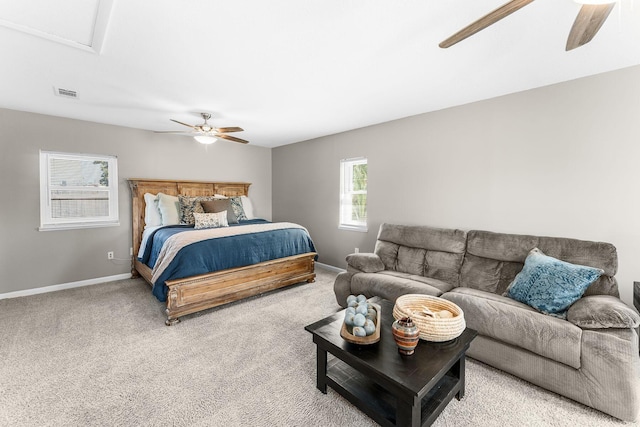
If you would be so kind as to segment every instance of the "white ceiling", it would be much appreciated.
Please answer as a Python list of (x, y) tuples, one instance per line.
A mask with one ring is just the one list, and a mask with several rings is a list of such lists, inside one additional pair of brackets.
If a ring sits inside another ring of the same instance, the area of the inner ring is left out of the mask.
[[(580, 6), (571, 0), (538, 0), (496, 24), (447, 50), (439, 48), (437, 43), (507, 0), (169, 0), (92, 0), (83, 10), (78, 0), (0, 0), (0, 67), (0, 107), (150, 130), (185, 130), (169, 118), (195, 124), (203, 122), (198, 112), (212, 112), (214, 126), (240, 126), (246, 130), (236, 135), (256, 145), (273, 147), (634, 65), (640, 64), (640, 2), (634, 6), (632, 0), (621, 0), (592, 42), (568, 53), (564, 49), (566, 38)], [(59, 21), (62, 28), (79, 30), (79, 38), (87, 38), (87, 27), (94, 35), (93, 49), (81, 49), (59, 40), (50, 26)], [(25, 15), (25, 1), (36, 11), (45, 4), (60, 4), (60, 10)], [(76, 101), (54, 96), (54, 86), (79, 92)], [(41, 33), (20, 27), (41, 27)], [(97, 10), (108, 15), (94, 17)], [(47, 39), (42, 32), (54, 34)]]

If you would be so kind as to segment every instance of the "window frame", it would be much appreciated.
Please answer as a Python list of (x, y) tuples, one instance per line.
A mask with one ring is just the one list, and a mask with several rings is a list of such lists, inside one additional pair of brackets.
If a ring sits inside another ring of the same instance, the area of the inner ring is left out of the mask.
[[(40, 231), (62, 230), (119, 226), (118, 187), (117, 156), (77, 153), (68, 153), (40, 150), (39, 158), (40, 162)], [(58, 159), (82, 161), (106, 161), (108, 166), (108, 186), (103, 191), (108, 194), (109, 212), (108, 216), (90, 217), (56, 218), (51, 215), (51, 191), (62, 187), (51, 184), (51, 170), (50, 166), (53, 159)]]
[(339, 222), (338, 227), (339, 229), (364, 232), (368, 232), (368, 203), (365, 203), (365, 209), (367, 212), (367, 218), (362, 222), (358, 222), (346, 218), (351, 218), (353, 212), (351, 203), (353, 195), (360, 194), (368, 195), (368, 182), (366, 190), (354, 190), (351, 188), (353, 184), (353, 170), (354, 166), (365, 164), (367, 167), (367, 175), (368, 173), (368, 159), (365, 157), (355, 157), (355, 158), (340, 159), (340, 189), (339, 212)]

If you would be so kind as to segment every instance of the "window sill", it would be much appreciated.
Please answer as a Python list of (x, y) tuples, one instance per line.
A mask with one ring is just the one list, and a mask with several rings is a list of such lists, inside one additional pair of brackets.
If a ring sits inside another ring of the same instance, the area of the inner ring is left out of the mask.
[(368, 232), (368, 227), (366, 226), (356, 226), (344, 225), (340, 225), (339, 224), (338, 229), (342, 230), (351, 231), (364, 232)]
[(62, 224), (58, 224), (54, 225), (50, 224), (46, 225), (41, 225), (38, 229), (38, 231), (48, 231), (69, 230), (78, 229), (95, 228), (99, 228), (120, 226), (120, 222), (97, 222), (95, 223), (84, 223)]

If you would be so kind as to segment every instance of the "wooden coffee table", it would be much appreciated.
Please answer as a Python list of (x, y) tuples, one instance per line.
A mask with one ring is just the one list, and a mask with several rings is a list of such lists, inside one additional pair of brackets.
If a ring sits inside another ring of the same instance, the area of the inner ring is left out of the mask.
[[(399, 354), (391, 332), (393, 303), (386, 300), (375, 300), (381, 307), (381, 338), (378, 343), (366, 346), (359, 346), (347, 342), (339, 335), (344, 316), (344, 310), (305, 327), (312, 335), (317, 347), (317, 389), (326, 394), (328, 385), (381, 425), (388, 426), (430, 426), (454, 396), (459, 400), (464, 396), (465, 380), (465, 353), (477, 332), (468, 328), (456, 339), (442, 343), (420, 341), (413, 355), (405, 356)], [(328, 353), (334, 356), (328, 361)]]

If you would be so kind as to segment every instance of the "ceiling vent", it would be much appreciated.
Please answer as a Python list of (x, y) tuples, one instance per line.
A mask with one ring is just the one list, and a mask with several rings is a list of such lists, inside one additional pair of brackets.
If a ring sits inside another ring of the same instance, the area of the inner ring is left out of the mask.
[(77, 99), (78, 99), (78, 94), (77, 92), (73, 90), (55, 87), (54, 86), (54, 91), (55, 95), (66, 98)]

